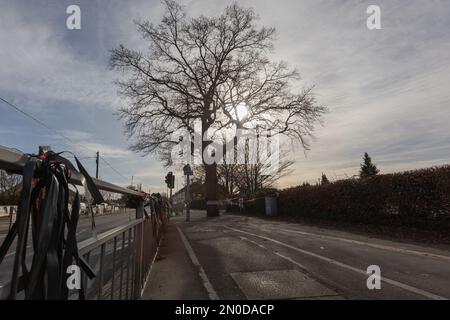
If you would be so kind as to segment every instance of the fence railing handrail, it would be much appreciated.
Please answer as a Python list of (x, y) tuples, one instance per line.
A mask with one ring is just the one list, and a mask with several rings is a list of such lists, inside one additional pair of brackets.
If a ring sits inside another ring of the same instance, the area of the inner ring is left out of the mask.
[(78, 244), (78, 250), (80, 256), (96, 248), (112, 239), (118, 235), (131, 228), (141, 223), (146, 219), (141, 218), (132, 221), (128, 223), (109, 230), (97, 235), (81, 241)]
[[(158, 219), (150, 219), (144, 218), (144, 207), (148, 198), (148, 194), (115, 185), (106, 181), (92, 178), (98, 189), (106, 191), (138, 197), (139, 204), (136, 208), (136, 219), (86, 239), (78, 242), (78, 250), (79, 256), (84, 258), (85, 263), (89, 264), (91, 253), (100, 249), (100, 253), (94, 254), (99, 260), (95, 262), (99, 267), (94, 280), (87, 280), (87, 275), (82, 271), (83, 282), (87, 297), (91, 299), (93, 292), (98, 299), (102, 299), (107, 288), (106, 281), (110, 287), (110, 299), (116, 298), (114, 287), (119, 289), (119, 299), (125, 298), (138, 299), (141, 294), (161, 240), (161, 231), (165, 223), (164, 212), (154, 212), (150, 214), (162, 214), (160, 224)], [(25, 166), (31, 155), (23, 153), (15, 149), (0, 146), (0, 168), (12, 173), (22, 174)], [(72, 169), (69, 182), (82, 186), (84, 178), (78, 171)], [(11, 289), (10, 282), (0, 283), (0, 300), (7, 299)], [(104, 263), (107, 258), (112, 260), (111, 275), (106, 275), (105, 270), (108, 266)], [(23, 290), (23, 285), (19, 279), (19, 292)], [(116, 268), (120, 273), (119, 280), (115, 275)], [(113, 245), (112, 253), (105, 249)], [(105, 276), (112, 276), (106, 280)], [(126, 276), (124, 273), (124, 268), (126, 268)], [(116, 259), (120, 265), (116, 265)], [(121, 295), (124, 290), (124, 296)]]
[[(97, 248), (111, 240), (115, 237), (127, 231), (137, 225), (141, 224), (146, 219), (141, 218), (131, 222), (109, 230), (102, 233), (79, 242), (78, 247), (79, 255), (81, 256)], [(10, 282), (8, 281), (0, 284), (0, 300), (7, 299), (10, 292)]]
[[(0, 169), (6, 170), (20, 175), (27, 161), (30, 156), (15, 149), (8, 148), (0, 145)], [(113, 184), (96, 178), (92, 178), (94, 182), (98, 189), (105, 191), (128, 195), (141, 197), (145, 197), (147, 195), (145, 193), (126, 188), (119, 186)], [(70, 182), (77, 185), (82, 185), (83, 176), (78, 172), (76, 171), (71, 174)]]

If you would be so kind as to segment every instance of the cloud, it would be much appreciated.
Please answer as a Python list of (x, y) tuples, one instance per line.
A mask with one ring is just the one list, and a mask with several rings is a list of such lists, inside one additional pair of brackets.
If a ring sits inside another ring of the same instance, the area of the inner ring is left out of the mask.
[(22, 12), (13, 6), (4, 6), (2, 10), (0, 22), (0, 42), (9, 45), (3, 45), (0, 54), (0, 61), (2, 61), (2, 68), (0, 80), (0, 87), (6, 89), (8, 94), (15, 96), (18, 102), (31, 101), (34, 110), (39, 110), (49, 101), (54, 101), (62, 104), (67, 102), (78, 103), (79, 105), (112, 108), (117, 107), (117, 98), (115, 94), (115, 90), (111, 85), (113, 77), (105, 65), (98, 65), (88, 60), (81, 59), (71, 47), (62, 41), (62, 36), (59, 32), (62, 28), (24, 20)]
[(102, 156), (106, 157), (107, 158), (124, 158), (132, 156), (132, 152), (126, 149), (120, 148), (121, 147), (109, 146), (104, 144), (94, 143), (85, 142), (83, 145), (83, 148), (79, 148), (85, 151), (87, 149), (86, 148), (90, 150), (98, 150)]
[[(287, 0), (278, 2), (243, 0), (240, 5), (253, 7), (260, 17), (260, 24), (277, 27), (278, 35), (273, 59), (284, 60), (301, 71), (304, 85), (315, 85), (315, 92), (320, 103), (329, 106), (330, 112), (325, 118), (324, 126), (316, 129), (316, 138), (306, 158), (302, 150), (296, 150), (295, 173), (279, 182), (280, 187), (316, 180), (323, 171), (331, 178), (347, 177), (357, 173), (362, 154), (367, 151), (384, 173), (449, 162), (450, 156), (450, 107), (450, 94), (448, 88), (450, 80), (450, 4), (447, 0), (427, 1), (380, 0), (383, 30), (369, 31), (366, 27), (366, 9), (370, 1), (330, 0)], [(76, 142), (75, 151), (92, 156), (86, 149), (100, 152), (111, 161), (114, 167), (127, 176), (137, 175), (148, 185), (160, 185), (164, 170), (156, 159), (144, 158), (129, 152), (127, 142), (122, 135), (122, 125), (112, 113), (124, 102), (118, 98), (112, 81), (120, 75), (107, 67), (109, 51), (120, 43), (146, 51), (146, 47), (135, 30), (133, 19), (147, 18), (158, 24), (163, 10), (160, 1), (135, 0), (131, 1), (79, 1), (82, 11), (82, 31), (65, 30), (65, 8), (72, 1), (3, 1), (0, 16), (0, 62), (0, 95), (6, 96), (29, 112), (42, 118)], [(1, 143), (33, 151), (43, 142), (67, 148), (67, 142), (24, 120), (0, 106), (2, 114), (0, 122), (2, 132)], [(216, 15), (234, 1), (182, 0), (191, 15)], [(122, 184), (130, 183), (106, 167), (101, 174)]]

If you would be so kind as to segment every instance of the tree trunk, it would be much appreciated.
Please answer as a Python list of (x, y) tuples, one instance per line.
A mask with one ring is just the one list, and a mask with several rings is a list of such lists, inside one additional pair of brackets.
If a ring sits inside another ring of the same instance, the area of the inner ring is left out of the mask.
[(205, 176), (206, 192), (207, 214), (208, 217), (212, 217), (219, 216), (219, 210), (217, 198), (217, 164), (205, 164)]
[[(219, 210), (217, 192), (218, 181), (217, 180), (217, 163), (209, 164), (205, 163), (203, 158), (203, 162), (205, 169), (205, 177), (206, 199), (207, 217), (214, 217), (219, 216)], [(210, 143), (210, 141), (206, 141), (205, 142), (203, 138), (202, 145), (202, 159), (205, 152), (205, 150)], [(204, 133), (208, 130), (208, 125), (204, 122), (202, 124), (202, 136), (205, 137)]]

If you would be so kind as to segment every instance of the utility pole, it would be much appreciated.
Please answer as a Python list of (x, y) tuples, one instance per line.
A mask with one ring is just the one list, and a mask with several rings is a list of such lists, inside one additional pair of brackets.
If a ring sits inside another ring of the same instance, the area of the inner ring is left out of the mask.
[(99, 153), (97, 150), (96, 155), (96, 177), (98, 180), (99, 176)]
[(134, 176), (132, 176), (131, 182), (131, 186), (133, 186), (133, 180)]

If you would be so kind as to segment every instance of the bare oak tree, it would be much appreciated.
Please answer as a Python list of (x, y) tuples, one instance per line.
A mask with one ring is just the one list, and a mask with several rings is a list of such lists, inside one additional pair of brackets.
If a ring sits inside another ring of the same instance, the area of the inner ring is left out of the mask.
[[(250, 155), (246, 154), (244, 163), (236, 165), (236, 168), (233, 172), (234, 180), (241, 195), (252, 196), (261, 191), (267, 189), (274, 187), (275, 183), (282, 178), (288, 176), (292, 171), (292, 166), (295, 162), (287, 157), (288, 152), (281, 152), (279, 158), (278, 168), (273, 172), (270, 169), (271, 164), (267, 157), (262, 157), (258, 161), (254, 162), (249, 161)], [(269, 175), (267, 172), (271, 171)]]
[(0, 170), (0, 204), (5, 205), (16, 205), (18, 202), (21, 189), (21, 185), (22, 177), (19, 175), (13, 174), (9, 174), (3, 170)]
[[(136, 21), (137, 28), (148, 48), (146, 53), (127, 48), (122, 45), (112, 51), (110, 62), (112, 68), (124, 71), (124, 78), (118, 82), (119, 92), (129, 103), (118, 111), (124, 121), (128, 136), (135, 139), (132, 150), (143, 153), (155, 153), (166, 159), (172, 147), (180, 141), (171, 139), (173, 133), (180, 129), (186, 129), (194, 134), (193, 123), (195, 119), (201, 122), (201, 134), (232, 127), (241, 128), (259, 123), (260, 127), (295, 138), (308, 148), (307, 139), (311, 134), (315, 122), (319, 120), (326, 108), (316, 105), (310, 89), (293, 92), (293, 86), (298, 84), (299, 77), (296, 70), (291, 70), (283, 63), (273, 63), (269, 57), (273, 48), (275, 28), (260, 27), (256, 25), (258, 19), (253, 10), (240, 7), (236, 4), (227, 7), (223, 13), (216, 17), (188, 17), (182, 6), (171, 0), (165, 0), (166, 11), (160, 24), (155, 25), (148, 21)], [(218, 215), (217, 198), (217, 164), (207, 164), (203, 157), (206, 185), (207, 216)], [(239, 120), (236, 116), (236, 105), (244, 102), (250, 111), (248, 117)], [(202, 142), (201, 152), (202, 158), (215, 137), (213, 133), (211, 140)]]

